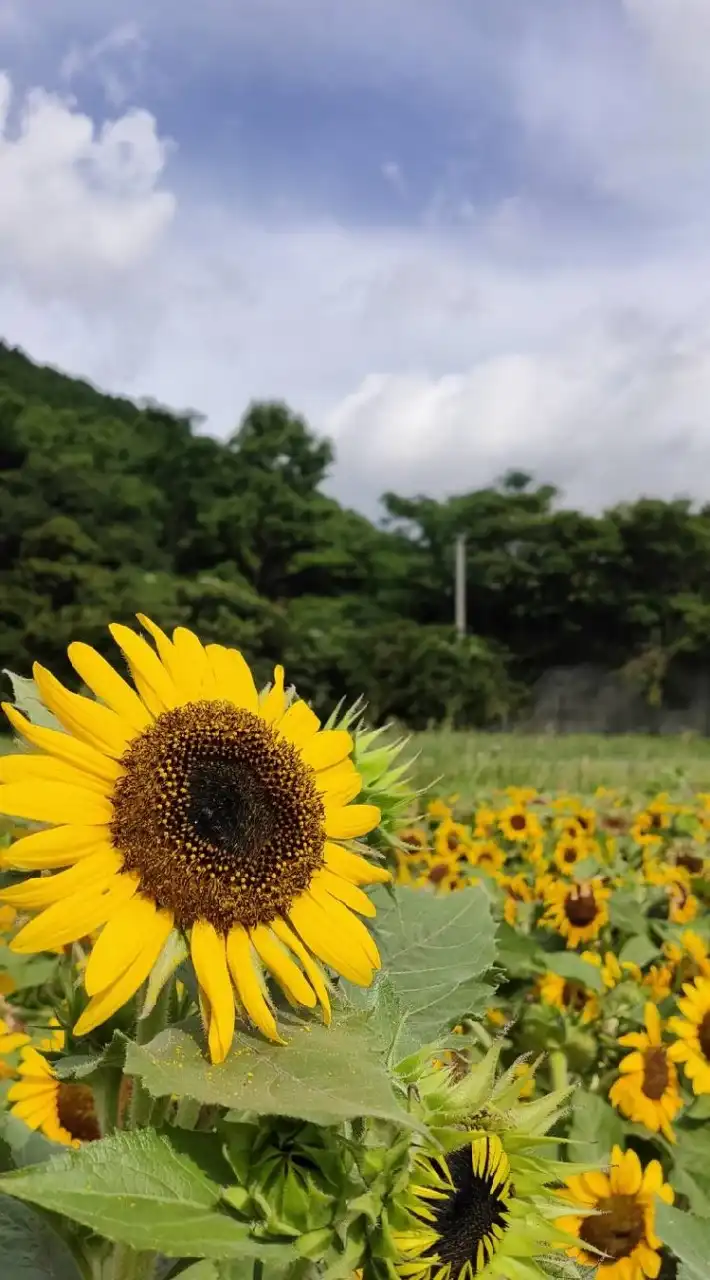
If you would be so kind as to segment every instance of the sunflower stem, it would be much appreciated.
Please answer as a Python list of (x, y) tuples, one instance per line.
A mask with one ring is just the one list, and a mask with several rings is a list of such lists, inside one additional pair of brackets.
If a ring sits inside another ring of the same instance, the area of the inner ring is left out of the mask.
[(156, 1254), (152, 1252), (136, 1252), (129, 1245), (119, 1243), (114, 1246), (110, 1275), (110, 1280), (152, 1280), (155, 1270)]
[(553, 1050), (549, 1056), (549, 1065), (551, 1080), (553, 1091), (564, 1090), (569, 1087), (569, 1081), (566, 1055), (560, 1050)]
[(120, 1111), (123, 1080), (123, 1074), (119, 1067), (105, 1067), (97, 1076), (93, 1084), (94, 1104), (101, 1134), (104, 1137), (114, 1132), (120, 1125)]
[[(139, 1045), (147, 1044), (168, 1025), (174, 987), (174, 978), (170, 978), (165, 984), (158, 997), (152, 1010), (144, 1017), (138, 1019), (136, 1029), (136, 1040)], [(144, 1088), (137, 1077), (132, 1077), (133, 1083), (127, 1128), (132, 1130), (147, 1125), (150, 1121), (154, 1104), (154, 1100)]]

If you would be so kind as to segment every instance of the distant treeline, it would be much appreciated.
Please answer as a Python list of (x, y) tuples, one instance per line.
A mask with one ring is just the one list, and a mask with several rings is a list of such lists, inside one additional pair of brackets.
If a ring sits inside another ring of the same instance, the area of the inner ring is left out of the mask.
[[(590, 663), (626, 672), (651, 701), (664, 700), (677, 668), (703, 667), (710, 657), (710, 504), (697, 510), (688, 502), (645, 499), (593, 516), (560, 507), (557, 492), (521, 473), (442, 502), (384, 494), (379, 525), (323, 494), (320, 487), (333, 462), (333, 448), (282, 403), (254, 403), (226, 442), (199, 435), (191, 418), (102, 394), (87, 384), (34, 364), (16, 349), (0, 344), (0, 665), (25, 674), (35, 658), (71, 679), (64, 652), (70, 640), (80, 637), (112, 655), (107, 621), (130, 621), (141, 610), (168, 627), (187, 622), (205, 639), (237, 644), (266, 680), (275, 661), (284, 661), (289, 681), (325, 711), (342, 697), (365, 693), (374, 720), (395, 717), (414, 728), (443, 720), (484, 727), (518, 714), (535, 679), (549, 667)], [(459, 532), (467, 537), (469, 636), (461, 641), (453, 631), (453, 544)]]

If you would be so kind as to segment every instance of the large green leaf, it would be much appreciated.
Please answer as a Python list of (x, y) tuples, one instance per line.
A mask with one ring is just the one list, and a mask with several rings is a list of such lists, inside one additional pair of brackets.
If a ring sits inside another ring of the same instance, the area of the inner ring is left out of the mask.
[(685, 1124), (678, 1134), (678, 1141), (673, 1150), (674, 1158), (672, 1177), (672, 1184), (676, 1192), (687, 1196), (691, 1212), (703, 1218), (710, 1218), (710, 1163), (709, 1159), (710, 1147), (707, 1124)]
[(436, 896), (407, 888), (398, 889), (394, 896), (380, 890), (375, 895), (378, 909), (376, 931), (384, 970), (407, 1018), (406, 1032), (398, 1047), (404, 1052), (432, 1040), (458, 1018), (481, 1013), (494, 987), (481, 981), (496, 959), (495, 928), (487, 896), (477, 885), (455, 894)]
[(707, 1280), (710, 1255), (710, 1222), (680, 1211), (660, 1202), (657, 1207), (656, 1216), (656, 1231), (661, 1239), (684, 1265), (683, 1275), (686, 1280)]
[(0, 1195), (0, 1274), (8, 1280), (81, 1280), (81, 1273), (67, 1246), (45, 1219), (30, 1208), (4, 1195)]
[(6, 972), (12, 979), (17, 990), (24, 990), (45, 985), (53, 980), (57, 972), (60, 962), (59, 957), (46, 955), (19, 955), (15, 953), (5, 944), (0, 944), (0, 971)]
[(652, 941), (648, 934), (644, 932), (628, 939), (619, 954), (620, 963), (631, 962), (642, 968), (657, 958), (660, 950)]
[(0, 1190), (20, 1200), (28, 1201), (76, 1221), (113, 1241), (126, 1243), (137, 1251), (156, 1250), (168, 1257), (227, 1258), (292, 1255), (287, 1247), (257, 1244), (249, 1238), (248, 1227), (227, 1214), (220, 1202), (221, 1184), (211, 1176), (215, 1160), (219, 1161), (219, 1150), (216, 1146), (214, 1158), (205, 1159), (206, 1142), (214, 1141), (210, 1135), (194, 1135), (176, 1131), (168, 1137), (148, 1129), (130, 1133), (117, 1133), (50, 1162), (0, 1176)]
[(287, 1045), (272, 1044), (244, 1030), (226, 1061), (216, 1067), (205, 1059), (203, 1047), (189, 1034), (177, 1028), (168, 1029), (146, 1045), (128, 1044), (125, 1072), (140, 1077), (148, 1092), (157, 1097), (174, 1094), (210, 1104), (274, 1115), (288, 1115), (326, 1124), (364, 1115), (408, 1121), (397, 1100), (381, 1055), (378, 1035), (371, 1032), (364, 1012), (336, 1012), (330, 1028), (284, 1016), (281, 1026)]
[(11, 682), (13, 690), (13, 701), (15, 705), (32, 723), (45, 727), (61, 729), (61, 725), (54, 715), (46, 708), (40, 697), (34, 680), (20, 676), (5, 668), (3, 672)]
[(572, 1120), (569, 1136), (574, 1145), (570, 1150), (570, 1159), (579, 1162), (608, 1162), (612, 1147), (616, 1144), (624, 1144), (624, 1126), (620, 1117), (608, 1103), (598, 1095), (580, 1089), (574, 1096), (572, 1110)]

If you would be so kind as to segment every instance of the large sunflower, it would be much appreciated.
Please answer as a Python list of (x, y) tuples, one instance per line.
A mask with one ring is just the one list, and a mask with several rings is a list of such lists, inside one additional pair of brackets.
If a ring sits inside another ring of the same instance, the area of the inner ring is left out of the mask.
[(623, 1058), (619, 1065), (620, 1076), (610, 1088), (609, 1099), (628, 1119), (641, 1124), (654, 1133), (662, 1132), (669, 1142), (676, 1141), (671, 1124), (682, 1105), (677, 1083), (677, 1071), (663, 1043), (661, 1020), (655, 1005), (649, 1001), (645, 1007), (645, 1032), (633, 1032), (620, 1037), (619, 1044), (634, 1050)]
[(532, 1280), (541, 1273), (533, 1258), (549, 1252), (554, 1245), (549, 1226), (537, 1212), (533, 1199), (519, 1195), (517, 1181), (525, 1181), (525, 1171), (518, 1175), (498, 1135), (488, 1134), (474, 1138), (440, 1159), (427, 1157), (422, 1163), (417, 1185), (412, 1187), (412, 1211), (409, 1226), (392, 1232), (400, 1256), (395, 1268), (403, 1280), (471, 1280), (481, 1276)]
[(83, 981), (90, 999), (74, 1030), (80, 1036), (103, 1022), (130, 999), (147, 978), (174, 928), (186, 935), (199, 987), (212, 1060), (223, 1061), (233, 1040), (236, 1009), (242, 1009), (269, 1039), (280, 1040), (273, 1012), (265, 996), (262, 968), (273, 975), (293, 1003), (330, 1012), (327, 987), (316, 957), (354, 983), (368, 986), (379, 963), (377, 948), (359, 915), (374, 917), (374, 908), (360, 886), (389, 879), (389, 874), (344, 845), (376, 827), (380, 810), (369, 804), (351, 804), (361, 790), (361, 779), (350, 758), (353, 742), (346, 730), (322, 730), (314, 712), (301, 700), (286, 698), (283, 669), (277, 666), (271, 690), (259, 696), (246, 660), (235, 650), (200, 642), (191, 631), (178, 627), (170, 640), (155, 624), (140, 615), (157, 648), (125, 626), (113, 625), (110, 632), (127, 660), (135, 690), (92, 647), (74, 642), (68, 651), (72, 666), (101, 702), (69, 692), (45, 668), (33, 668), (39, 694), (66, 732), (36, 726), (6, 703), (4, 709), (14, 728), (45, 755), (17, 754), (3, 765), (0, 812), (53, 826), (21, 838), (2, 855), (6, 865), (26, 870), (68, 869), (2, 891), (13, 906), (40, 912), (16, 936), (11, 947), (22, 954), (51, 949), (101, 931), (87, 962)]
[(696, 1095), (710, 1094), (710, 979), (702, 977), (683, 985), (684, 997), (677, 1002), (682, 1017), (675, 1016), (669, 1019), (669, 1029), (679, 1037), (669, 1049), (669, 1056), (673, 1062), (683, 1062), (685, 1072)]
[(548, 970), (540, 979), (538, 985), (538, 992), (543, 1003), (566, 1013), (578, 1015), (583, 1024), (591, 1022), (600, 1014), (600, 1000), (594, 992), (575, 979), (567, 979)]
[(32, 1046), (22, 1050), (18, 1073), (20, 1080), (11, 1086), (7, 1096), (11, 1112), (31, 1128), (39, 1130), (52, 1141), (78, 1148), (82, 1142), (96, 1140), (101, 1137), (91, 1088), (87, 1085), (70, 1081), (60, 1081), (46, 1058)]
[(599, 881), (590, 881), (572, 885), (568, 882), (550, 881), (545, 887), (546, 911), (540, 923), (554, 929), (565, 939), (568, 947), (575, 947), (580, 943), (589, 941), (597, 937), (609, 918), (607, 904), (611, 891)]
[(580, 1238), (590, 1249), (571, 1247), (569, 1253), (584, 1265), (597, 1268), (598, 1280), (652, 1280), (659, 1275), (661, 1242), (655, 1232), (655, 1202), (657, 1196), (669, 1205), (673, 1200), (673, 1190), (664, 1182), (660, 1162), (654, 1159), (643, 1169), (636, 1153), (632, 1149), (624, 1153), (616, 1145), (613, 1149), (609, 1173), (593, 1172), (570, 1177), (561, 1195), (572, 1197), (586, 1209), (597, 1211), (586, 1217), (573, 1212), (557, 1221), (559, 1228)]

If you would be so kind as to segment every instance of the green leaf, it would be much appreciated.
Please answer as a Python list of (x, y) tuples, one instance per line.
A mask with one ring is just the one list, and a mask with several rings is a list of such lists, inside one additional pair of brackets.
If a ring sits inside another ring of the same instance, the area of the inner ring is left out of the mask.
[(61, 1144), (52, 1142), (39, 1132), (31, 1129), (21, 1120), (7, 1111), (0, 1119), (2, 1138), (11, 1150), (13, 1167), (19, 1168), (44, 1162), (59, 1154), (65, 1154), (66, 1148)]
[(476, 885), (456, 893), (444, 896), (433, 896), (408, 888), (400, 888), (393, 897), (380, 890), (373, 895), (377, 904), (376, 932), (384, 970), (408, 1018), (400, 1049), (405, 1053), (433, 1039), (459, 1017), (480, 1014), (494, 988), (480, 980), (496, 961), (495, 926), (486, 894)]
[(28, 1201), (78, 1222), (115, 1242), (125, 1242), (137, 1251), (156, 1250), (167, 1257), (224, 1258), (270, 1256), (293, 1257), (288, 1246), (266, 1245), (249, 1238), (248, 1227), (227, 1214), (220, 1206), (221, 1186), (205, 1171), (201, 1145), (188, 1143), (194, 1137), (211, 1139), (211, 1135), (181, 1135), (179, 1139), (147, 1129), (128, 1133), (117, 1133), (48, 1163), (0, 1176), (0, 1190), (18, 1199)]
[(504, 921), (499, 927), (497, 939), (497, 952), (496, 963), (504, 970), (507, 977), (531, 977), (540, 973), (544, 966), (540, 961), (541, 950), (537, 939), (531, 935), (516, 931)]
[(123, 1068), (128, 1038), (119, 1031), (114, 1031), (111, 1041), (102, 1049), (92, 1053), (74, 1054), (65, 1056), (54, 1061), (53, 1068), (58, 1077), (62, 1079), (86, 1079), (103, 1068)]
[(618, 889), (613, 894), (610, 900), (609, 907), (610, 920), (613, 927), (626, 935), (644, 935), (646, 928), (646, 920), (643, 910), (632, 893), (626, 890)]
[(710, 1119), (710, 1095), (701, 1095), (696, 1097), (686, 1112), (686, 1116), (694, 1121), (706, 1120)]
[(0, 1254), (2, 1275), (9, 1280), (81, 1280), (81, 1274), (73, 1257), (66, 1244), (45, 1219), (27, 1206), (5, 1196), (0, 1196)]
[(706, 1123), (691, 1124), (685, 1123), (678, 1131), (678, 1141), (674, 1149), (674, 1164), (672, 1178), (673, 1187), (677, 1192), (687, 1196), (691, 1211), (704, 1218), (710, 1217), (710, 1165), (708, 1159), (708, 1132)]
[(570, 1148), (570, 1158), (575, 1161), (592, 1163), (608, 1162), (612, 1147), (616, 1144), (622, 1145), (624, 1140), (624, 1126), (620, 1117), (609, 1104), (596, 1094), (585, 1092), (579, 1089), (574, 1096), (572, 1108), (572, 1122), (570, 1127), (569, 1138), (575, 1145)]
[(633, 963), (643, 968), (658, 957), (659, 949), (645, 932), (629, 938), (618, 956), (620, 963), (628, 962)]
[(588, 988), (597, 992), (603, 992), (604, 986), (600, 969), (573, 952), (561, 951), (545, 953), (545, 962), (548, 969), (552, 972), (568, 980), (579, 982)]
[(13, 690), (13, 704), (33, 723), (40, 726), (61, 730), (62, 726), (55, 716), (46, 708), (40, 697), (34, 680), (16, 674), (8, 669), (3, 669), (3, 674), (7, 676), (11, 682)]
[(205, 1059), (202, 1048), (192, 1036), (175, 1027), (163, 1032), (146, 1045), (128, 1044), (125, 1072), (138, 1076), (153, 1097), (172, 1095), (192, 1098), (201, 1103), (272, 1115), (286, 1115), (328, 1124), (364, 1115), (410, 1122), (397, 1101), (378, 1046), (365, 1014), (337, 1011), (329, 1029), (317, 1023), (305, 1023), (287, 1015), (282, 1018), (282, 1030), (288, 1045), (275, 1045), (244, 1029), (227, 1060), (216, 1067)]
[(659, 1237), (684, 1265), (687, 1280), (707, 1280), (710, 1251), (710, 1221), (704, 1221), (691, 1214), (685, 1213), (671, 1207), (662, 1202), (658, 1202), (656, 1213), (656, 1231)]
[(39, 987), (51, 982), (56, 975), (60, 961), (59, 957), (40, 955), (19, 955), (11, 951), (8, 946), (0, 943), (0, 970), (7, 972), (12, 979), (17, 990)]

